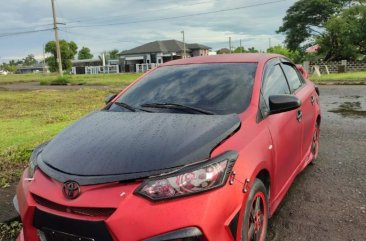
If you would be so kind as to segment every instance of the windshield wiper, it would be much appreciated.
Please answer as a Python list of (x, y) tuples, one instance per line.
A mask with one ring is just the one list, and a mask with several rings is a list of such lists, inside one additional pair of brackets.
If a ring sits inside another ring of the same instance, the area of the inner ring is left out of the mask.
[(115, 104), (126, 109), (131, 111), (132, 112), (136, 112), (136, 110), (140, 110), (146, 112), (152, 112), (141, 108), (134, 107), (126, 103), (122, 102), (115, 102), (112, 104)]
[(214, 115), (215, 113), (210, 111), (201, 109), (196, 107), (193, 107), (185, 105), (173, 103), (145, 103), (147, 104), (142, 104), (141, 107), (159, 108), (166, 109), (171, 109), (182, 110), (187, 112), (188, 111), (191, 113), (193, 111), (208, 115)]
[(136, 112), (136, 108), (131, 106), (126, 103), (120, 102), (116, 102), (112, 103), (115, 104), (126, 109), (131, 111), (132, 112)]

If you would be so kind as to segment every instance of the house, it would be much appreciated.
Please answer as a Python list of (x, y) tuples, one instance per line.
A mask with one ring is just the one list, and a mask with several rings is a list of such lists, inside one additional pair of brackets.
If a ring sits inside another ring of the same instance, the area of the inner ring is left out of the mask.
[(72, 60), (72, 68), (71, 73), (74, 74), (86, 74), (87, 67), (93, 67), (100, 66), (102, 65), (102, 61), (99, 59), (84, 59), (80, 60)]
[(46, 65), (42, 63), (41, 63), (30, 66), (26, 66), (18, 65), (15, 73), (18, 74), (26, 74), (30, 73), (49, 72), (49, 67)]
[(119, 73), (119, 60), (108, 60), (103, 66), (103, 60), (101, 59), (85, 59), (81, 60), (73, 60), (72, 62), (72, 66), (71, 73), (74, 74), (100, 74), (115, 73)]
[(306, 49), (306, 53), (312, 53), (310, 54), (317, 53), (318, 53), (320, 49), (321, 48), (319, 44), (315, 44), (317, 45), (314, 45)]
[(128, 72), (145, 72), (150, 69), (158, 65), (172, 60), (200, 56), (204, 56), (208, 55), (210, 47), (201, 44), (193, 43), (195, 44), (184, 43), (180, 41), (174, 40), (164, 40), (162, 41), (156, 41), (145, 44), (129, 50), (123, 51), (120, 53), (120, 57), (123, 71)]

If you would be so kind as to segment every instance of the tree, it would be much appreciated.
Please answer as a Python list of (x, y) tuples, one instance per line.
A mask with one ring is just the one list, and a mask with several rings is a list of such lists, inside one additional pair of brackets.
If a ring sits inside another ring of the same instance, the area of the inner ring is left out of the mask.
[(304, 61), (304, 54), (303, 54), (299, 51), (292, 51), (287, 48), (281, 46), (281, 45), (277, 45), (268, 49), (267, 48), (267, 53), (270, 53), (279, 54), (287, 57), (296, 63), (300, 63)]
[(104, 56), (106, 63), (110, 60), (115, 60), (119, 59), (119, 50), (115, 49), (109, 51), (105, 51), (100, 55), (98, 57), (100, 60), (101, 62), (103, 58), (103, 54), (104, 52)]
[(91, 59), (93, 58), (93, 54), (92, 56), (90, 49), (86, 47), (82, 47), (80, 51), (78, 53), (78, 58), (79, 60), (86, 59)]
[(114, 49), (108, 52), (109, 55), (109, 59), (114, 60), (118, 59), (119, 57), (119, 51), (118, 49)]
[(17, 66), (14, 64), (10, 64), (10, 63), (8, 64), (4, 63), (2, 67), (3, 69), (9, 72), (10, 72), (14, 73), (17, 69)]
[(26, 66), (31, 66), (37, 63), (37, 60), (35, 59), (33, 54), (29, 54), (28, 56), (23, 59), (23, 65)]
[[(75, 42), (72, 41), (68, 42), (64, 40), (60, 40), (60, 49), (62, 61), (62, 66), (64, 70), (68, 70), (72, 67), (72, 63), (71, 60), (73, 60), (75, 55), (77, 54), (77, 50), (78, 48)], [(58, 67), (56, 59), (57, 54), (56, 53), (56, 46), (55, 41), (51, 41), (46, 44), (45, 48), (45, 52), (48, 53), (52, 54), (52, 56), (48, 57), (46, 61), (50, 68), (50, 71), (54, 72), (57, 71)]]
[(250, 53), (257, 53), (260, 52), (256, 49), (254, 48), (256, 47), (251, 47), (249, 48), (248, 48), (247, 52)]
[(287, 10), (287, 14), (283, 19), (283, 24), (277, 31), (277, 33), (284, 33), (286, 36), (285, 42), (288, 48), (293, 51), (300, 50), (307, 47), (305, 44), (312, 45), (315, 41), (314, 37), (320, 35), (329, 18), (343, 10), (345, 7), (354, 2), (350, 0), (299, 0)]
[(218, 54), (229, 54), (230, 52), (231, 51), (227, 48), (222, 48), (218, 50), (217, 53)]
[(244, 47), (238, 47), (236, 48), (235, 48), (233, 52), (236, 53), (246, 53), (246, 51)]
[(317, 38), (317, 41), (320, 46), (320, 53), (325, 55), (325, 60), (340, 60), (344, 59), (349, 60), (354, 59), (366, 55), (366, 6), (360, 5), (355, 5), (345, 10), (340, 14), (329, 19), (325, 26), (325, 32)]

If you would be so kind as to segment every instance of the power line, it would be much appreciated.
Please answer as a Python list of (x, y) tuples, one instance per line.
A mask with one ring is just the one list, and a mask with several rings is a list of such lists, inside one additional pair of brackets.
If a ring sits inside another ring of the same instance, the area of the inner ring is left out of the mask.
[(3, 33), (1, 34), (0, 32), (0, 38), (5, 37), (12, 36), (21, 35), (35, 33), (39, 32), (43, 32), (53, 30), (53, 28), (49, 28), (45, 29), (35, 30), (25, 31), (17, 32)]
[[(74, 32), (67, 29), (59, 29), (59, 31), (61, 31), (65, 33), (69, 33), (69, 34), (81, 36), (89, 38), (94, 38), (92, 39), (99, 38), (100, 38), (100, 35), (87, 34), (78, 32)], [(105, 36), (103, 36), (102, 39), (112, 43), (141, 43), (140, 41), (134, 40), (135, 41), (129, 40), (117, 40), (114, 38), (109, 38)]]
[[(15, 29), (16, 28), (18, 30), (30, 30), (32, 28), (36, 28), (50, 26), (53, 24), (49, 23), (51, 24), (43, 24), (33, 25), (25, 27), (15, 27), (15, 26), (12, 28), (10, 28), (0, 29), (0, 31), (11, 31)], [(38, 29), (34, 29), (32, 30), (36, 30)]]
[(98, 27), (113, 26), (118, 25), (122, 25), (139, 23), (150, 22), (167, 20), (183, 18), (188, 17), (199, 16), (217, 13), (226, 12), (256, 7), (267, 5), (269, 5), (281, 2), (288, 1), (286, 0), (276, 0), (278, 1), (273, 1), (262, 3), (260, 3), (249, 5), (233, 8), (224, 9), (212, 11), (197, 13), (184, 15), (168, 17), (159, 18), (151, 19), (140, 20), (124, 22), (120, 22), (101, 24), (83, 25), (75, 26), (71, 26), (68, 28), (79, 28)]
[[(154, 9), (139, 11), (127, 14), (119, 14), (112, 16), (103, 16), (92, 18), (87, 18), (71, 19), (70, 21), (66, 21), (67, 24), (74, 23), (89, 22), (93, 22), (101, 20), (103, 21), (107, 21), (111, 19), (111, 17), (114, 18), (124, 17), (126, 16), (135, 15), (141, 13), (145, 14), (149, 12), (158, 12), (171, 9), (176, 9), (177, 5), (174, 5), (176, 6), (161, 8)], [(179, 5), (177, 6), (184, 7), (188, 7), (192, 6), (205, 4), (210, 3), (212, 3), (212, 1), (204, 1), (200, 2), (194, 3), (187, 5)]]

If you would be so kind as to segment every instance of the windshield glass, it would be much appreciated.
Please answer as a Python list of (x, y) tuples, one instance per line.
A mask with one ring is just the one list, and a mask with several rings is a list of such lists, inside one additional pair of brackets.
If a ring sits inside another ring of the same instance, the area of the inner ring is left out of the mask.
[[(158, 68), (154, 71), (144, 77), (124, 93), (117, 101), (135, 107), (140, 107), (147, 104), (162, 104), (171, 103), (197, 108), (219, 114), (241, 113), (247, 108), (250, 102), (257, 64), (255, 63), (221, 63), (211, 64), (194, 64), (184, 65), (166, 66)], [(120, 110), (120, 108), (113, 104), (109, 110)], [(150, 108), (145, 108), (151, 110)]]

